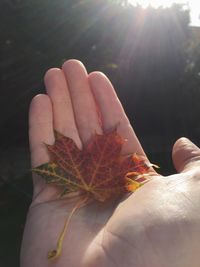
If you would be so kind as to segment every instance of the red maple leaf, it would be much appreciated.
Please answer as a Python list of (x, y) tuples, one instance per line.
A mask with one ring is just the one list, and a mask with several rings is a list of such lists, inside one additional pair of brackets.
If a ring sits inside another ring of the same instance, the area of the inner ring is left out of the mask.
[[(145, 158), (135, 154), (122, 156), (121, 154), (122, 146), (126, 141), (115, 130), (102, 135), (95, 134), (82, 150), (78, 148), (73, 140), (55, 131), (55, 143), (52, 145), (46, 145), (50, 157), (50, 161), (33, 169), (34, 172), (45, 178), (46, 182), (50, 184), (54, 184), (61, 187), (62, 191), (61, 194), (62, 196), (68, 193), (79, 191), (85, 195), (84, 202), (86, 203), (88, 199), (94, 199), (102, 202), (107, 200), (112, 197), (121, 195), (127, 192), (134, 191), (139, 187), (149, 180), (149, 177), (152, 173), (151, 164), (148, 164)], [(58, 249), (50, 252), (48, 258), (56, 258), (61, 253)], [(80, 206), (80, 202), (72, 212), (70, 216)], [(65, 228), (68, 223), (69, 218), (65, 225)]]

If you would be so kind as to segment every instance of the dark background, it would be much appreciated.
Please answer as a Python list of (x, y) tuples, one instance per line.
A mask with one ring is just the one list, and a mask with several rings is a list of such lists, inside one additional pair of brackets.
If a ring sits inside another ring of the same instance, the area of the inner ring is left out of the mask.
[(0, 116), (0, 210), (0, 266), (18, 266), (20, 246), (27, 209), (31, 199), (32, 187), (29, 161), (28, 140), (28, 107), (32, 97), (38, 93), (44, 93), (43, 76), (48, 68), (62, 65), (66, 59), (75, 58), (83, 61), (89, 71), (98, 70), (103, 71), (111, 80), (136, 132), (150, 159), (161, 167), (160, 172), (165, 175), (175, 172), (171, 160), (171, 148), (178, 137), (185, 136), (200, 145), (200, 123), (199, 119), (200, 109), (200, 28), (189, 26), (189, 11), (180, 5), (175, 5), (170, 8), (151, 8), (143, 9), (139, 6), (128, 5), (127, 1), (91, 0), (1, 0), (0, 5)]

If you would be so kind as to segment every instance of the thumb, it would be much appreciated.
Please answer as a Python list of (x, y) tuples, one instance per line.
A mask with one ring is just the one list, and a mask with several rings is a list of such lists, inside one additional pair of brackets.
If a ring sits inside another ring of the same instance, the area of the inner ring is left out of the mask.
[(199, 147), (198, 147), (188, 139), (183, 137), (179, 139), (178, 139), (174, 145), (172, 153), (173, 162), (176, 169), (179, 172), (185, 171), (194, 167), (198, 165), (199, 167), (200, 165), (200, 151)]

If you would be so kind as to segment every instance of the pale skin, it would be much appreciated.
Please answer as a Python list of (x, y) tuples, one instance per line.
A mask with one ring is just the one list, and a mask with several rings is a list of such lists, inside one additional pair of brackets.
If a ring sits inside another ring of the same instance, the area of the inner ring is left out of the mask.
[[(80, 197), (76, 196), (72, 198), (58, 199), (59, 190), (54, 186), (46, 185), (43, 179), (33, 174), (34, 193), (33, 200), (28, 213), (23, 239), (21, 253), (21, 267), (45, 267), (49, 266), (62, 267), (187, 267), (199, 267), (200, 229), (200, 149), (186, 138), (181, 138), (175, 143), (172, 154), (173, 160), (177, 173), (168, 177), (156, 176), (149, 182), (132, 194), (124, 199), (111, 201), (107, 203), (101, 203), (93, 202), (79, 209), (73, 216), (64, 239), (62, 252), (60, 257), (52, 262), (47, 259), (47, 254), (49, 250), (55, 249), (58, 237), (62, 229), (66, 218)], [(49, 159), (44, 143), (54, 144), (53, 128), (73, 139), (80, 148), (88, 141), (94, 132), (102, 133), (118, 125), (118, 133), (128, 140), (124, 146), (122, 153), (127, 154), (135, 152), (141, 155), (145, 154), (128, 120), (111, 84), (106, 76), (98, 71), (88, 74), (82, 63), (76, 60), (67, 60), (61, 69), (55, 68), (48, 70), (45, 76), (46, 94), (38, 95), (31, 101), (29, 119), (29, 128), (31, 159), (32, 168), (48, 161)]]

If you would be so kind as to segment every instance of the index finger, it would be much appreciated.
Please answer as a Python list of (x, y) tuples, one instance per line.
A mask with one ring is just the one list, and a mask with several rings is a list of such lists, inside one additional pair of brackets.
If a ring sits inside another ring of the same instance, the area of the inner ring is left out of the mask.
[(111, 83), (107, 77), (103, 73), (99, 72), (94, 72), (89, 75), (89, 80), (93, 94), (100, 110), (102, 117), (102, 121), (104, 132), (117, 126), (117, 130), (120, 135), (127, 140), (123, 147), (122, 153), (127, 154), (136, 153), (140, 155), (146, 156), (144, 151), (131, 125), (119, 100)]

